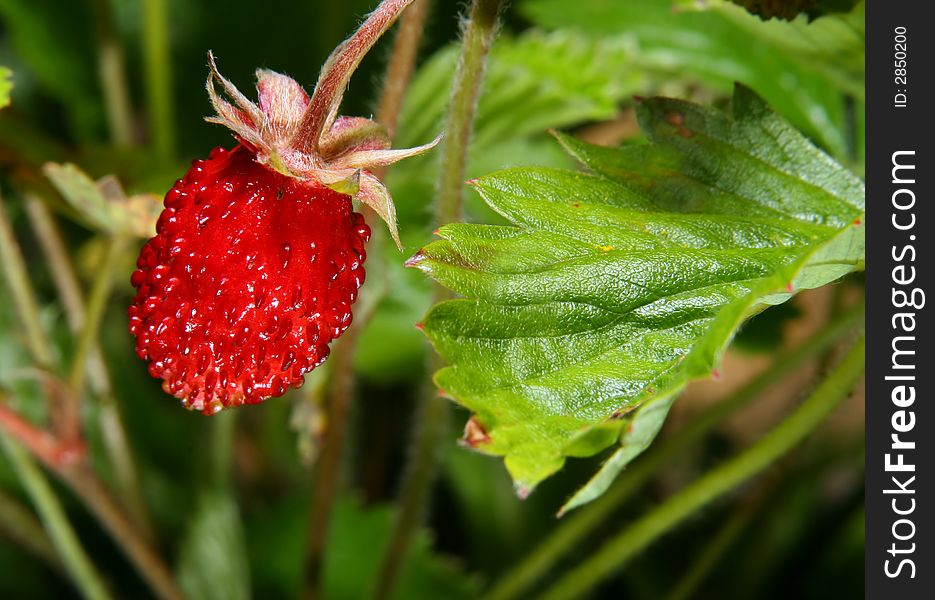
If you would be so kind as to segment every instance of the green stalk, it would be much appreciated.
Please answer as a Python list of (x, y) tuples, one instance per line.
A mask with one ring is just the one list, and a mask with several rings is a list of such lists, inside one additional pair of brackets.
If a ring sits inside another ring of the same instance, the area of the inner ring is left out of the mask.
[(15, 498), (0, 489), (0, 531), (8, 538), (42, 561), (57, 572), (63, 572), (63, 566), (56, 549), (41, 523), (29, 508), (22, 504)]
[(498, 15), (504, 0), (473, 0), (464, 34), (458, 68), (453, 85), (453, 92), (449, 107), (442, 148), (442, 155), (438, 184), (438, 201), (436, 220), (438, 225), (460, 221), (462, 217), (462, 200), (468, 150), (473, 129), (477, 103), (490, 49), (496, 35)]
[(67, 571), (85, 598), (97, 600), (111, 597), (99, 575), (81, 545), (78, 537), (68, 521), (67, 517), (46, 478), (30, 456), (21, 445), (4, 433), (0, 433), (0, 438), (8, 458), (30, 497)]
[[(460, 56), (447, 118), (438, 183), (436, 222), (440, 225), (461, 220), (463, 188), (469, 146), (474, 124), (477, 103), (489, 52), (496, 35), (498, 16), (504, 0), (473, 0), (465, 27)], [(379, 600), (391, 597), (413, 534), (422, 521), (428, 496), (437, 474), (439, 459), (449, 420), (449, 401), (438, 394), (433, 383), (428, 380), (417, 413), (417, 423), (393, 529), (384, 551), (373, 597)], [(449, 293), (437, 285), (435, 295), (435, 302), (447, 299)], [(441, 366), (440, 359), (433, 354), (429, 362), (429, 374)]]
[[(120, 493), (143, 533), (149, 539), (153, 538), (152, 532), (139, 484), (132, 453), (118, 405), (110, 384), (110, 375), (99, 348), (96, 344), (90, 351), (86, 366), (88, 383), (99, 407), (98, 420), (109, 459), (115, 471)], [(72, 332), (77, 335), (85, 323), (86, 313), (85, 302), (79, 281), (54, 218), (45, 201), (30, 193), (26, 198), (25, 208), (50, 269), (53, 281), (65, 311), (66, 319)]]
[(215, 415), (211, 423), (212, 444), (211, 449), (211, 472), (215, 481), (216, 489), (226, 490), (232, 486), (233, 451), (234, 439), (236, 432), (236, 424), (239, 413), (235, 411), (223, 411), (220, 415)]
[(695, 597), (698, 589), (747, 528), (780, 478), (776, 476), (771, 478), (769, 482), (739, 506), (700, 551), (695, 559), (670, 593), (666, 596), (664, 600), (690, 600)]
[(8, 285), (17, 314), (25, 330), (27, 344), (40, 368), (49, 369), (54, 361), (50, 344), (39, 319), (38, 303), (29, 280), (24, 260), (15, 238), (14, 232), (7, 216), (2, 195), (0, 195), (0, 263)]
[[(306, 587), (309, 598), (322, 598), (323, 565), (328, 536), (331, 512), (341, 484), (341, 475), (348, 420), (353, 393), (353, 353), (337, 347), (331, 362), (327, 394), (328, 428), (315, 469), (315, 490), (310, 517), (310, 541), (306, 569)], [(344, 336), (339, 345), (355, 344), (360, 328), (355, 327)]]
[(79, 398), (83, 390), (89, 355), (96, 346), (98, 334), (100, 327), (114, 283), (114, 275), (120, 263), (127, 241), (119, 235), (106, 239), (105, 257), (93, 284), (89, 297), (83, 325), (79, 333), (69, 373), (68, 382), (73, 394)]
[(145, 85), (148, 108), (148, 122), (150, 135), (157, 154), (164, 158), (171, 158), (175, 151), (175, 124), (171, 64), (170, 39), (168, 21), (168, 8), (166, 0), (143, 0), (143, 52), (145, 72)]
[[(358, 300), (357, 315), (350, 329), (334, 348), (327, 393), (328, 427), (316, 465), (315, 478), (315, 494), (311, 507), (309, 542), (306, 571), (306, 588), (309, 598), (321, 597), (322, 570), (332, 508), (341, 487), (341, 466), (345, 448), (347, 423), (354, 392), (354, 360), (359, 337), (389, 287), (384, 257), (382, 252), (384, 231), (382, 225), (372, 228), (373, 232), (370, 244), (376, 251), (371, 254), (370, 261), (380, 260), (373, 272), (380, 278), (369, 283), (369, 291)], [(415, 0), (402, 15), (380, 95), (377, 121), (385, 126), (390, 140), (394, 139), (399, 110), (414, 69), (417, 51), (421, 41), (429, 0)], [(373, 224), (373, 212), (362, 206), (367, 223)], [(381, 179), (386, 175), (387, 167), (380, 167), (373, 172)]]
[(849, 392), (864, 370), (865, 344), (862, 335), (833, 371), (821, 383), (811, 396), (796, 409), (790, 416), (751, 447), (719, 467), (711, 471), (667, 500), (607, 542), (584, 562), (564, 576), (542, 596), (543, 600), (554, 600), (581, 597), (606, 578), (624, 566), (630, 558), (703, 506), (757, 474), (805, 439), (825, 418)]
[[(71, 489), (98, 520), (148, 583), (156, 596), (168, 600), (174, 600), (182, 597), (171, 574), (144, 536), (128, 517), (120, 504), (116, 502), (94, 473), (83, 462), (78, 464), (46, 464), (47, 468), (55, 472)], [(12, 289), (20, 320), (25, 323), (28, 331), (32, 327), (36, 332), (27, 335), (33, 359), (42, 365), (42, 356), (51, 356), (51, 347), (38, 321), (36, 304), (23, 259), (15, 240), (0, 196), (0, 263)], [(31, 477), (31, 482), (24, 481), (24, 485), (36, 485), (30, 465), (35, 467), (34, 463), (24, 464), (18, 458), (24, 451), (16, 443), (10, 460), (24, 467), (20, 476)], [(58, 531), (48, 530), (53, 542), (66, 544), (66, 550), (75, 554), (66, 535)], [(41, 514), (49, 500), (40, 488), (36, 488), (40, 497), (33, 497)], [(61, 528), (61, 519), (48, 520), (43, 516), (45, 527)], [(62, 555), (71, 573), (68, 561), (77, 559)], [(86, 570), (76, 565), (83, 577), (87, 577)]]
[(126, 74), (125, 57), (108, 0), (92, 0), (97, 31), (97, 48), (98, 68), (111, 137), (114, 143), (119, 146), (128, 146), (133, 144), (133, 136), (132, 111)]
[(551, 570), (561, 557), (578, 547), (583, 539), (603, 525), (606, 519), (662, 468), (687, 448), (700, 440), (732, 414), (750, 403), (771, 387), (812, 359), (824, 352), (863, 321), (865, 306), (861, 303), (844, 313), (796, 347), (781, 354), (770, 368), (727, 398), (693, 418), (692, 422), (671, 437), (658, 441), (622, 473), (606, 493), (588, 506), (564, 518), (560, 525), (521, 562), (496, 583), (486, 596), (486, 600), (508, 600), (519, 597), (538, 580)]

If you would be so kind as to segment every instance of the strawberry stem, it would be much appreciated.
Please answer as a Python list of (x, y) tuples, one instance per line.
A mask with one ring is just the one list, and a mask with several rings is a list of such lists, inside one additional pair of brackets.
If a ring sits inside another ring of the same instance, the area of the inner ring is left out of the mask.
[(310, 102), (290, 145), (293, 149), (303, 152), (317, 154), (322, 134), (330, 128), (334, 121), (348, 83), (363, 58), (381, 36), (394, 22), (400, 14), (414, 0), (384, 0), (368, 17), (355, 33), (339, 45), (327, 60), (322, 69)]
[[(359, 306), (354, 323), (334, 349), (331, 357), (333, 373), (330, 377), (328, 395), (328, 427), (316, 468), (315, 493), (310, 520), (310, 535), (306, 574), (306, 583), (310, 598), (321, 598), (321, 571), (332, 507), (340, 486), (340, 464), (345, 444), (348, 411), (353, 398), (353, 363), (360, 332), (372, 315), (380, 298), (384, 295), (389, 284), (384, 267), (373, 271), (380, 276), (380, 288), (374, 288), (374, 281), (370, 282), (371, 301), (367, 307)], [(415, 0), (411, 8), (403, 15), (399, 32), (390, 58), (379, 103), (378, 120), (381, 124), (396, 123), (408, 83), (414, 70), (416, 56), (428, 11), (429, 0)], [(383, 228), (374, 228), (370, 247), (378, 251), (382, 246)], [(368, 222), (372, 223), (375, 212), (363, 206), (363, 213)], [(387, 127), (388, 139), (393, 140), (395, 127)], [(385, 166), (379, 168), (381, 179), (387, 169)]]
[[(416, 58), (429, 10), (430, 0), (415, 0), (401, 19), (398, 31), (394, 40), (391, 56), (387, 66), (383, 87), (376, 113), (376, 121), (383, 125), (390, 139), (395, 138), (399, 115), (405, 97), (405, 93), (414, 71)], [(380, 166), (373, 172), (382, 180), (385, 167)]]

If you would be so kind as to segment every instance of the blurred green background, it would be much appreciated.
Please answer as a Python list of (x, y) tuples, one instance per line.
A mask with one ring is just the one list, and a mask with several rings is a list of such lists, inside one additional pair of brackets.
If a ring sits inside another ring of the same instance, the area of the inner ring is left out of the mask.
[[(24, 211), (24, 194), (37, 192), (53, 209), (85, 290), (98, 272), (102, 249), (101, 234), (81, 221), (48, 184), (38, 169), (47, 161), (76, 163), (93, 177), (116, 174), (129, 192), (164, 193), (194, 159), (234, 142), (226, 130), (203, 122), (210, 109), (204, 89), (207, 49), (214, 50), (221, 71), (247, 93), (257, 67), (286, 72), (311, 89), (323, 60), (374, 5), (374, 0), (288, 2), (149, 0), (0, 0), (0, 63), (13, 71), (12, 105), (0, 112), (0, 184), (53, 340), (59, 366), (67, 365), (75, 347), (49, 270)], [(735, 80), (747, 84), (833, 156), (863, 175), (863, 7), (816, 21), (763, 22), (734, 6), (712, 1), (705, 11), (684, 0), (518, 0), (509, 4), (489, 68), (468, 169), (470, 177), (513, 165), (574, 166), (546, 131), (562, 128), (602, 144), (639, 143), (632, 111), (633, 95), (665, 94), (724, 105)], [(296, 598), (301, 586), (311, 480), (326, 369), (315, 371), (302, 391), (212, 419), (186, 411), (162, 391), (133, 353), (125, 312), (132, 295), (129, 277), (140, 241), (127, 252), (102, 327), (101, 342), (157, 542), (193, 598)], [(710, 507), (650, 548), (599, 590), (596, 597), (663, 598), (740, 512), (739, 532), (694, 592), (701, 598), (843, 598), (863, 595), (863, 436), (859, 414), (825, 432), (767, 474)], [(325, 574), (327, 598), (358, 598), (365, 594), (392, 516), (414, 404), (425, 376), (426, 343), (414, 326), (431, 304), (431, 287), (421, 274), (403, 269), (402, 262), (430, 239), (437, 152), (395, 166), (387, 180), (398, 206), (404, 254), (388, 246), (373, 249), (368, 264), (369, 289), (384, 281), (387, 290), (363, 333), (356, 361), (357, 385), (345, 472), (347, 487), (332, 524)], [(524, 501), (517, 499), (500, 461), (471, 453), (454, 444), (467, 415), (459, 410), (454, 416), (427, 527), (407, 559), (398, 599), (473, 597), (535, 547), (556, 526), (555, 510), (598, 466), (602, 457), (574, 461)], [(461, 2), (435, 0), (396, 141), (400, 147), (426, 143), (441, 129), (455, 59)], [(702, 471), (737, 451), (765, 424), (733, 424), (667, 468), (568, 558), (569, 564)], [(0, 531), (0, 597), (76, 597), (59, 563), (43, 559)], [(30, 363), (6, 287), (0, 287), (0, 382), (15, 397), (15, 408), (39, 422), (45, 417), (39, 386), (26, 375)], [(119, 597), (148, 597), (148, 590), (110, 540), (67, 490), (55, 484), (86, 548)], [(756, 318), (741, 336), (740, 360), (771, 352), (829, 300), (804, 297), (793, 310), (779, 306)], [(121, 50), (132, 120), (128, 143), (116, 143), (99, 68), (115, 48)], [(392, 36), (386, 36), (351, 81), (342, 114), (369, 116), (373, 113)], [(113, 480), (92, 401), (84, 418), (94, 458), (106, 482)], [(169, 87), (156, 87), (147, 47), (156, 38), (169, 44)], [(5, 459), (0, 459), (0, 497), (29, 504), (23, 488)], [(466, 192), (469, 221), (500, 222), (472, 192)], [(154, 7), (166, 10), (168, 28), (161, 31), (148, 15)], [(794, 400), (808, 390), (811, 379), (784, 388)], [(170, 130), (158, 130), (157, 105), (168, 109)], [(691, 418), (691, 389), (682, 420)]]

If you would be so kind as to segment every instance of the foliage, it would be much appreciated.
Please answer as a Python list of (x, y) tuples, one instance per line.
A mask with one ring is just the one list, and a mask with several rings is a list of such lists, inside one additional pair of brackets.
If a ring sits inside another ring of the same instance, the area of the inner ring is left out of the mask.
[[(439, 386), (472, 411), (484, 439), (469, 444), (482, 451), (505, 456), (508, 469), (524, 494), (563, 464), (565, 457), (593, 455), (619, 438), (623, 450), (604, 469), (616, 474), (658, 431), (667, 406), (689, 379), (708, 375), (744, 318), (801, 290), (825, 285), (863, 263), (863, 184), (770, 113), (760, 99), (739, 87), (729, 116), (675, 100), (653, 99), (641, 103), (641, 121), (653, 143), (614, 150), (590, 146), (563, 136), (564, 144), (599, 176), (547, 169), (513, 169), (486, 176), (474, 184), (486, 201), (517, 226), (503, 227), (451, 224), (438, 231), (443, 240), (427, 246), (412, 262), (466, 299), (438, 304), (424, 319), (425, 332), (450, 366), (435, 375)], [(606, 489), (608, 476), (602, 473), (592, 485)]]
[[(150, 597), (166, 582), (193, 598), (300, 597), (306, 579), (310, 498), (321, 491), (316, 466), (343, 364), (354, 378), (350, 417), (322, 568), (323, 599), (368, 597), (396, 524), (410, 428), (418, 430), (417, 399), (433, 392), (430, 340), (447, 363), (434, 380), (460, 406), (437, 453), (443, 473), (401, 559), (395, 598), (473, 598), (497, 589), (539, 551), (552, 552), (542, 588), (562, 578), (574, 562), (589, 560), (616, 527), (655, 518), (657, 508), (765, 431), (741, 414), (720, 430), (710, 424), (678, 458), (639, 475), (649, 486), (618, 491), (649, 453), (680, 435), (698, 403), (689, 380), (708, 377), (724, 358), (739, 360), (735, 336), (750, 338), (742, 359), (776, 363), (793, 327), (823, 328), (828, 319), (811, 305), (820, 294), (799, 292), (835, 281), (831, 312), (860, 287), (863, 262), (863, 8), (766, 22), (726, 0), (520, 0), (509, 4), (487, 65), (466, 154), (465, 222), (445, 224), (432, 242), (439, 157), (435, 152), (392, 167), (385, 179), (396, 200), (404, 255), (378, 230), (368, 249), (367, 282), (353, 314), (359, 335), (351, 360), (314, 371), (303, 389), (234, 414), (226, 424), (181, 410), (133, 353), (125, 316), (139, 241), (149, 235), (163, 194), (194, 159), (234, 142), (226, 132), (206, 123), (205, 52), (212, 48), (233, 81), (246, 91), (257, 66), (288, 73), (311, 89), (323, 60), (377, 0), (299, 3), (270, 8), (239, 0), (216, 6), (179, 0), (0, 0), (0, 234), (0, 319), (0, 437), (11, 442), (10, 414), (56, 442), (67, 403), (77, 395), (86, 457), (75, 469), (21, 451), (0, 456), (0, 597), (76, 597), (94, 589), (95, 570), (113, 597)], [(848, 425), (822, 431), (781, 469), (718, 501), (635, 558), (625, 575), (610, 578), (601, 591), (616, 598), (662, 598), (700, 556), (713, 567), (697, 596), (807, 598), (856, 594), (862, 560), (861, 431)], [(445, 124), (458, 58), (462, 3), (433, 2), (412, 79), (406, 90), (394, 146), (425, 143)], [(342, 114), (374, 113), (385, 63), (395, 55), (388, 37), (354, 75)], [(759, 536), (741, 536), (712, 558), (708, 543), (739, 510)], [(805, 398), (815, 378), (784, 377), (777, 396)], [(760, 394), (749, 403), (786, 423), (794, 408)], [(20, 544), (8, 514), (27, 515), (37, 543)], [(126, 547), (134, 538), (153, 550), (149, 574)], [(432, 277), (460, 296), (433, 306), (441, 289)], [(725, 370), (715, 401), (727, 396), (733, 373)], [(465, 442), (480, 453), (455, 446), (456, 433), (467, 422)], [(590, 503), (556, 524), (553, 514)]]

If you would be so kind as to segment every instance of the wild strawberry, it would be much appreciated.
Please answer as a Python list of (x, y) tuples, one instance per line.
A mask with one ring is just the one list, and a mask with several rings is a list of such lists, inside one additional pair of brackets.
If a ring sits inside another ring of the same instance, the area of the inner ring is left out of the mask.
[[(372, 207), (384, 220), (398, 245), (394, 210), (388, 191), (369, 170), (428, 150), (435, 142), (414, 149), (391, 150), (384, 129), (369, 119), (336, 116), (347, 82), (366, 52), (412, 0), (387, 0), (329, 57), (311, 97), (292, 78), (266, 70), (257, 71), (259, 103), (252, 103), (219, 73), (209, 52), (208, 92), (217, 116), (206, 119), (229, 127), (240, 142), (233, 150), (215, 149), (208, 160), (197, 161), (166, 195), (155, 237), (143, 246), (132, 281), (138, 292), (129, 311), (131, 333), (136, 336), (137, 355), (150, 362), (148, 371), (188, 408), (213, 414), (227, 407), (259, 402), (302, 384), (304, 374), (324, 362), (331, 342), (351, 324), (351, 306), (364, 279), (365, 246), (371, 232), (361, 215), (353, 211), (352, 197)], [(218, 83), (228, 100), (216, 93)]]

